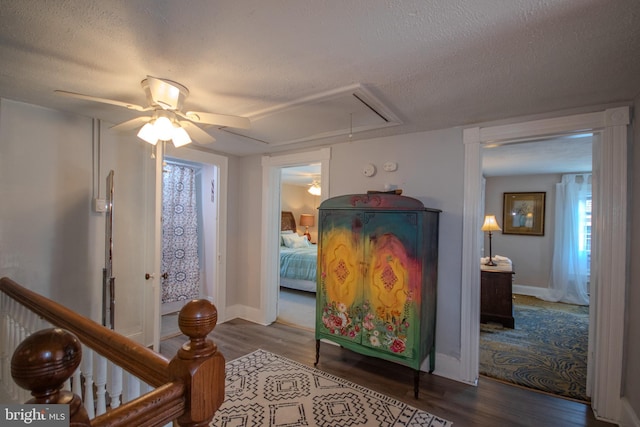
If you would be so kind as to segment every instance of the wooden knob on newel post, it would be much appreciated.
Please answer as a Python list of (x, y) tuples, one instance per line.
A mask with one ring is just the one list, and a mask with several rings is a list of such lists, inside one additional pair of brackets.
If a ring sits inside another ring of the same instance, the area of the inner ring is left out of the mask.
[(186, 409), (184, 414), (177, 419), (178, 423), (182, 426), (205, 426), (209, 424), (217, 410), (224, 401), (225, 377), (225, 359), (211, 339), (207, 339), (208, 334), (214, 329), (217, 322), (217, 310), (214, 304), (205, 299), (189, 301), (181, 310), (178, 319), (179, 327), (183, 334), (189, 337), (189, 342), (185, 343), (170, 362), (169, 371), (172, 378), (183, 381), (187, 389)]
[(24, 340), (16, 349), (11, 360), (11, 374), (16, 384), (25, 389), (30, 390), (33, 398), (24, 403), (31, 404), (69, 404), (70, 424), (80, 426), (90, 426), (90, 421), (79, 396), (69, 391), (64, 391), (60, 388), (73, 374), (81, 362), (82, 352), (80, 341), (71, 333), (58, 327), (35, 332)]

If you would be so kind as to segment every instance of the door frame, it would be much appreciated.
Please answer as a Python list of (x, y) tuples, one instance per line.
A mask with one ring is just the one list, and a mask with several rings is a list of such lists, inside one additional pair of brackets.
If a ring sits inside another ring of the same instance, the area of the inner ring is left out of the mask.
[(177, 149), (169, 144), (165, 153), (159, 143), (156, 153), (155, 206), (154, 236), (155, 240), (154, 251), (154, 291), (154, 349), (158, 352), (161, 332), (161, 294), (159, 277), (161, 273), (162, 241), (161, 213), (162, 209), (162, 169), (165, 156), (175, 159), (188, 161), (201, 164), (216, 166), (218, 171), (215, 192), (218, 198), (217, 207), (217, 218), (215, 225), (217, 238), (214, 247), (214, 252), (212, 256), (216, 263), (214, 278), (214, 290), (213, 301), (217, 309), (219, 319), (226, 319), (226, 279), (227, 263), (226, 258), (227, 236), (227, 215), (228, 175), (228, 158), (223, 156), (189, 147), (181, 147)]
[(281, 208), (280, 204), (281, 172), (282, 168), (321, 162), (321, 191), (320, 202), (328, 198), (329, 190), (329, 176), (331, 151), (329, 147), (318, 150), (300, 153), (274, 156), (262, 156), (262, 163), (262, 225), (261, 268), (260, 323), (267, 325), (276, 321), (278, 310), (279, 257), (279, 251), (273, 249), (279, 247), (280, 213)]
[(630, 117), (629, 107), (618, 107), (596, 112), (503, 125), (467, 128), (463, 130), (465, 158), (463, 228), (460, 379), (470, 384), (477, 384), (479, 372), (479, 342), (480, 270), (478, 266), (481, 245), (482, 167), (481, 147), (493, 143), (544, 138), (548, 136), (592, 131), (600, 134), (593, 145), (593, 189), (595, 234), (592, 248), (594, 255), (592, 262), (591, 308), (588, 378), (587, 383), (592, 399), (591, 406), (597, 418), (613, 422), (620, 420), (621, 408), (620, 392), (622, 381), (625, 299), (628, 254), (627, 247), (628, 194), (627, 183), (627, 158)]

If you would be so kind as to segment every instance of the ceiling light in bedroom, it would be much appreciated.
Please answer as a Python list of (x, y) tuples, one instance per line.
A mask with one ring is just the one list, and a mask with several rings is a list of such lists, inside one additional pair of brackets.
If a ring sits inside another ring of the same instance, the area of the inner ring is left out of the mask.
[(314, 180), (309, 189), (308, 190), (309, 193), (315, 196), (320, 196), (321, 194), (321, 189), (320, 185), (318, 181)]

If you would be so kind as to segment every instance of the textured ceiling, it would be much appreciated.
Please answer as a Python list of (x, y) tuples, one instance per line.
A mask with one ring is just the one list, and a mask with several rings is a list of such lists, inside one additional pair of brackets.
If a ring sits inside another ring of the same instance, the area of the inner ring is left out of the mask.
[[(640, 91), (640, 2), (636, 0), (350, 0), (334, 1), (234, 0), (224, 1), (202, 0), (70, 1), (0, 0), (0, 97), (78, 113), (114, 123), (137, 117), (132, 110), (53, 95), (55, 88), (140, 104), (146, 103), (139, 82), (148, 75), (175, 80), (191, 90), (184, 106), (191, 110), (248, 116), (340, 88), (361, 84), (397, 116), (402, 125), (354, 133), (353, 140), (466, 125), (512, 117), (633, 100)], [(206, 130), (218, 140), (208, 148), (218, 152), (240, 155), (272, 152), (293, 147), (261, 143), (211, 127)], [(345, 140), (342, 136), (293, 144), (299, 148)]]

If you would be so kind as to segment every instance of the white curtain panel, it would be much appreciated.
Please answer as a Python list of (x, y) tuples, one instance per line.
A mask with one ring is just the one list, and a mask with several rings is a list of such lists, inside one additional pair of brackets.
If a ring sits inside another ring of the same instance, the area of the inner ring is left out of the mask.
[(590, 207), (592, 190), (591, 181), (591, 174), (568, 174), (562, 176), (562, 181), (556, 185), (555, 230), (554, 251), (548, 292), (543, 299), (581, 305), (589, 305), (589, 291), (590, 269), (589, 261), (590, 243)]

